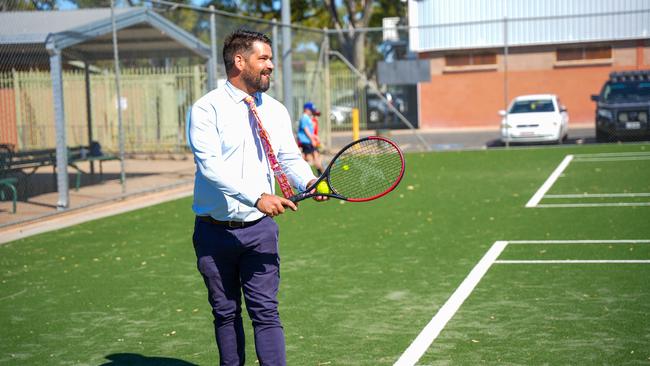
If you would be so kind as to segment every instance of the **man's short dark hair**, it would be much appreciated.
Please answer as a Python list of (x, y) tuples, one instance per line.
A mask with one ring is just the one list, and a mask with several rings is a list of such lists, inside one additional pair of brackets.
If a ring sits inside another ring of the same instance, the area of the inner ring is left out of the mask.
[(246, 29), (238, 29), (226, 37), (225, 41), (224, 41), (223, 56), (226, 72), (227, 74), (234, 66), (234, 56), (239, 53), (247, 55), (252, 51), (252, 46), (255, 41), (263, 42), (271, 46), (272, 44), (271, 39), (262, 33)]

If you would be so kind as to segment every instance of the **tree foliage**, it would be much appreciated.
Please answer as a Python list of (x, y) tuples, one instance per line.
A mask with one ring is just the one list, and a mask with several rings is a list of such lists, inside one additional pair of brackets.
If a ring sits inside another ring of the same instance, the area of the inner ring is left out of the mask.
[(342, 0), (341, 5), (337, 6), (337, 0), (323, 0), (331, 17), (330, 28), (336, 29), (336, 42), (331, 43), (338, 45), (344, 56), (361, 72), (372, 73), (373, 66), (367, 67), (374, 64), (380, 57), (377, 47), (381, 36), (381, 32), (370, 32), (363, 29), (371, 27), (381, 27), (383, 17), (403, 16), (405, 9), (405, 4), (400, 1), (394, 0)]
[[(331, 40), (332, 47), (341, 51), (346, 58), (360, 71), (368, 71), (366, 65), (373, 64), (380, 57), (377, 47), (379, 33), (364, 31), (369, 27), (380, 27), (384, 17), (403, 16), (407, 4), (399, 0), (291, 0), (291, 19), (292, 23), (314, 28), (327, 28), (336, 30), (335, 36)], [(164, 16), (186, 30), (204, 39), (209, 31), (208, 14), (181, 7), (176, 8), (142, 0), (115, 0), (116, 4), (134, 6), (150, 4)], [(246, 15), (267, 20), (281, 20), (281, 0), (204, 0), (199, 4), (203, 7), (213, 6), (219, 10)], [(0, 11), (37, 10), (57, 10), (61, 0), (0, 0)], [(65, 0), (69, 4), (78, 8), (105, 7), (110, 5), (110, 0)], [(196, 5), (196, 0), (173, 0), (179, 4)]]
[(57, 0), (4, 0), (0, 2), (0, 11), (4, 12), (9, 11), (19, 11), (42, 10), (52, 10), (57, 8)]
[[(221, 9), (262, 19), (269, 20), (275, 19), (279, 21), (281, 18), (281, 0), (241, 0), (237, 1), (227, 0), (205, 0), (203, 6), (214, 5), (216, 9)], [(322, 27), (327, 25), (325, 16), (326, 12), (320, 0), (291, 0), (291, 16), (292, 22), (317, 27)]]

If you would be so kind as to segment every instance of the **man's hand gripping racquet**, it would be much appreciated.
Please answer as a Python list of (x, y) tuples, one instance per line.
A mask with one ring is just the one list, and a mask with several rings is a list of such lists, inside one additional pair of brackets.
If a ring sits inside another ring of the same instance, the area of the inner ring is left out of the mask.
[(316, 196), (326, 196), (353, 202), (360, 202), (373, 200), (382, 197), (394, 189), (402, 179), (405, 168), (405, 162), (402, 152), (394, 142), (382, 137), (370, 136), (350, 143), (337, 153), (324, 172), (313, 184), (304, 191), (289, 198), (293, 202)]

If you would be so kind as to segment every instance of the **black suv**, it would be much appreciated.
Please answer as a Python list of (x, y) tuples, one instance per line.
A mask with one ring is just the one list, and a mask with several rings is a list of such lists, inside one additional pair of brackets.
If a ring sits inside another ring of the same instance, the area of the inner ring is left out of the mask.
[(596, 138), (598, 142), (604, 142), (616, 140), (644, 140), (650, 138), (650, 125), (649, 121), (650, 111), (650, 70), (641, 70), (637, 71), (612, 72), (609, 79), (603, 87), (599, 95), (592, 95), (591, 99), (597, 103), (595, 121), (596, 119)]

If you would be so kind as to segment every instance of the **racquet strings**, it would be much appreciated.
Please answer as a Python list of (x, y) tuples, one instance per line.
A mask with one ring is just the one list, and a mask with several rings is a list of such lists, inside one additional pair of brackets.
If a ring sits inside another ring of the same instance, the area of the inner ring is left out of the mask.
[(360, 141), (350, 146), (338, 156), (330, 169), (329, 182), (333, 191), (348, 199), (365, 199), (379, 195), (392, 188), (401, 175), (403, 163), (401, 154), (393, 144), (380, 139), (369, 139)]

